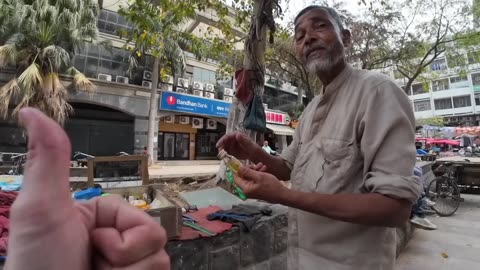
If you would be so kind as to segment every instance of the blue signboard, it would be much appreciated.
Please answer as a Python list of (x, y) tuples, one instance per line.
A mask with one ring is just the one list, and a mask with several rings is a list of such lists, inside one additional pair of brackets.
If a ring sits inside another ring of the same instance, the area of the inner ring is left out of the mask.
[(229, 111), (231, 104), (227, 102), (213, 99), (202, 98), (200, 97), (172, 92), (162, 92), (160, 100), (160, 109), (170, 111), (198, 114), (207, 116), (224, 118), (228, 118)]

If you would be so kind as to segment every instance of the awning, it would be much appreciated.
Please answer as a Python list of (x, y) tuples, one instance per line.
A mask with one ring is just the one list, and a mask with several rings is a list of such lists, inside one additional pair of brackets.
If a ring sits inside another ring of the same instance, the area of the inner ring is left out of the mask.
[(273, 131), (274, 134), (279, 135), (293, 136), (295, 131), (295, 130), (288, 126), (279, 125), (273, 124), (268, 124), (267, 122), (267, 128)]

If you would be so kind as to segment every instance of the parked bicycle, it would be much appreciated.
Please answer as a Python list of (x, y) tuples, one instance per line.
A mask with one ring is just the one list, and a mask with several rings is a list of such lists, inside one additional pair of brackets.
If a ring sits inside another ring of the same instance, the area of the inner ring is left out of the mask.
[(429, 183), (427, 189), (426, 194), (429, 199), (435, 203), (435, 204), (432, 208), (438, 215), (443, 216), (450, 216), (454, 214), (457, 210), (459, 206), (463, 199), (461, 197), (460, 190), (457, 183), (456, 176), (456, 172), (458, 167), (462, 167), (462, 165), (457, 165), (452, 162), (447, 162), (442, 164), (434, 170), (436, 173), (441, 172), (443, 168), (445, 172), (444, 174), (437, 177)]
[(12, 167), (8, 174), (11, 175), (23, 175), (24, 171), (24, 167), (27, 159), (27, 153), (23, 153), (25, 154), (19, 154), (11, 157), (11, 160), (13, 163)]

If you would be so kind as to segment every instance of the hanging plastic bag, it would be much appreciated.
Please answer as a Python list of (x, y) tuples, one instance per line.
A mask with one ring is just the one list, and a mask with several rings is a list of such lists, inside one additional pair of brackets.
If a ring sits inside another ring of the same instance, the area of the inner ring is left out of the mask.
[(249, 105), (249, 106), (246, 113), (244, 121), (244, 125), (246, 129), (252, 130), (264, 133), (267, 131), (266, 124), (266, 116), (261, 97), (257, 95), (254, 95), (253, 99)]

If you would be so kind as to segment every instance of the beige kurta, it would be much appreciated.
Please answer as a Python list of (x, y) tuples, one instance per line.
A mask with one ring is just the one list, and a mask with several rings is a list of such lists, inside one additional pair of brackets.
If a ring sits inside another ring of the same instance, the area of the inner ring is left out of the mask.
[[(305, 192), (315, 192), (327, 194), (348, 193), (378, 193), (397, 198), (406, 199), (412, 203), (416, 202), (421, 190), (418, 178), (413, 176), (415, 161), (414, 131), (415, 123), (412, 107), (405, 93), (389, 78), (383, 74), (361, 70), (355, 70), (349, 65), (325, 90), (325, 94), (314, 99), (305, 110), (290, 146), (281, 155), (292, 170), (291, 177), (293, 189)], [(334, 220), (307, 212), (291, 208), (289, 212), (289, 269), (355, 270), (393, 270), (395, 259), (396, 238), (395, 229), (389, 228), (358, 225)]]

